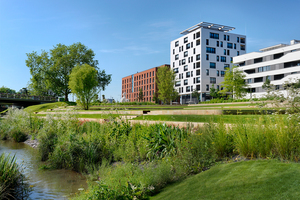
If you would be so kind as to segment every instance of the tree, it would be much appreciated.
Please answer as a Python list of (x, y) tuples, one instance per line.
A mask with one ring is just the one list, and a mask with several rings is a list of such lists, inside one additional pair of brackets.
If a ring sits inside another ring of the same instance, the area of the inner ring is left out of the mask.
[(100, 71), (97, 66), (98, 65), (98, 61), (94, 59), (95, 53), (90, 49), (80, 43), (75, 43), (69, 46), (58, 44), (52, 49), (48, 52), (43, 50), (39, 56), (37, 52), (28, 53), (27, 55), (26, 66), (30, 68), (30, 72), (32, 76), (31, 81), (29, 88), (32, 88), (36, 94), (41, 95), (48, 95), (50, 90), (57, 95), (64, 95), (66, 101), (68, 101), (68, 96), (71, 92), (69, 85), (69, 77), (73, 68), (77, 65), (87, 64), (95, 68), (98, 72), (98, 86), (104, 90), (106, 85), (110, 83), (111, 79), (111, 75), (106, 75), (104, 70)]
[(197, 98), (197, 103), (199, 103), (200, 95), (196, 89), (192, 92), (192, 97), (195, 98)]
[(16, 92), (16, 91), (10, 88), (3, 86), (1, 87), (0, 88), (0, 95), (1, 93), (10, 94), (15, 94)]
[(210, 96), (214, 98), (219, 98), (219, 92), (218, 94), (219, 90), (214, 88), (214, 84), (212, 84), (212, 87), (210, 89)]
[(271, 97), (270, 93), (274, 90), (274, 86), (275, 85), (271, 84), (271, 82), (269, 78), (266, 78), (266, 80), (262, 86), (262, 88), (266, 90), (267, 94), (267, 98), (270, 98)]
[(240, 98), (244, 96), (247, 91), (246, 89), (247, 85), (244, 79), (245, 77), (245, 75), (242, 71), (238, 70), (237, 66), (233, 66), (231, 69), (229, 68), (226, 70), (224, 78), (224, 81), (220, 83), (224, 88), (224, 89), (219, 91), (220, 94), (225, 95), (228, 93), (230, 93), (236, 98)]
[(76, 95), (78, 103), (82, 105), (85, 110), (88, 110), (90, 104), (93, 99), (95, 99), (98, 92), (98, 78), (97, 74), (98, 74), (97, 70), (89, 65), (85, 64), (81, 65), (78, 65), (74, 68), (73, 69), (70, 75), (69, 82), (69, 89)]
[(144, 97), (143, 90), (141, 87), (139, 90), (138, 99), (139, 101), (143, 101)]
[(169, 102), (176, 99), (178, 97), (178, 93), (177, 90), (174, 89), (175, 81), (175, 75), (174, 71), (170, 70), (170, 68), (166, 66), (162, 67), (160, 67), (157, 72), (157, 77), (156, 77), (158, 92), (158, 99), (164, 102), (164, 103)]
[(152, 100), (157, 104), (159, 103), (159, 99), (158, 99), (156, 91), (155, 93), (154, 91)]

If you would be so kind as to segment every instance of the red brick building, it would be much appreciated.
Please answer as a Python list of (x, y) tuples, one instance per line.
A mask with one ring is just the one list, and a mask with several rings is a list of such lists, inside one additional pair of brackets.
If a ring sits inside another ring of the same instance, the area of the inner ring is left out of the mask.
[(138, 101), (138, 99), (139, 89), (142, 88), (143, 92), (144, 100), (142, 101), (147, 101), (152, 102), (153, 100), (153, 93), (157, 93), (156, 76), (157, 71), (159, 67), (166, 67), (164, 66), (170, 67), (170, 65), (165, 64), (160, 66), (149, 69), (126, 77), (122, 78), (122, 95), (125, 91), (126, 93), (126, 97), (130, 102), (137, 101)]

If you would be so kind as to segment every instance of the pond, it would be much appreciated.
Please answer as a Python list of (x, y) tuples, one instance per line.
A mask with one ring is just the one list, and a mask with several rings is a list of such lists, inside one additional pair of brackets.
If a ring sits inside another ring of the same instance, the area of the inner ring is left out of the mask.
[(24, 169), (23, 175), (24, 173), (27, 183), (33, 186), (33, 191), (30, 196), (30, 199), (41, 199), (48, 200), (53, 199), (57, 200), (62, 199), (69, 199), (74, 194), (79, 192), (79, 188), (87, 189), (86, 178), (80, 174), (73, 171), (67, 170), (40, 170), (39, 168), (43, 163), (37, 159), (38, 152), (37, 149), (34, 149), (28, 145), (23, 143), (16, 143), (12, 141), (0, 141), (0, 154), (4, 153), (12, 155), (16, 155), (17, 163), (21, 164)]

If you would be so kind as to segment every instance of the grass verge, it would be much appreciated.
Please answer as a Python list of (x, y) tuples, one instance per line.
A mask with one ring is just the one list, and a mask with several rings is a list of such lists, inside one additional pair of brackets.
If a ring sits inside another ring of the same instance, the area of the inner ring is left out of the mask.
[(64, 102), (57, 102), (53, 103), (49, 103), (36, 105), (30, 106), (24, 109), (24, 111), (28, 112), (29, 113), (37, 112), (46, 111), (49, 109), (53, 109), (61, 106), (67, 106), (68, 104)]
[(255, 161), (246, 161), (242, 162), (218, 165), (213, 167), (209, 170), (189, 178), (179, 183), (171, 185), (166, 188), (160, 193), (152, 198), (152, 200), (176, 200), (187, 199), (191, 200), (206, 199), (204, 200), (213, 199), (283, 199), (299, 199), (300, 192), (299, 187), (300, 165), (296, 163), (285, 163), (273, 160), (257, 160)]

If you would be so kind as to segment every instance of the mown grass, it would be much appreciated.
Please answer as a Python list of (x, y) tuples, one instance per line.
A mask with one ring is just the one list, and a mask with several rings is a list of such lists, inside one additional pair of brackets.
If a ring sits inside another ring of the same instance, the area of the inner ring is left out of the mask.
[[(144, 116), (139, 116), (131, 120), (137, 120), (162, 121), (160, 122), (167, 121), (188, 122), (205, 122), (207, 123), (212, 122), (217, 123), (221, 121), (225, 123), (237, 123), (243, 121), (252, 120), (250, 121), (257, 120), (262, 116), (258, 115), (142, 115)], [(265, 116), (267, 118), (271, 116)]]
[(274, 160), (258, 160), (254, 161), (248, 161), (226, 164), (222, 164), (213, 167), (209, 170), (189, 178), (179, 183), (170, 186), (166, 188), (160, 193), (152, 198), (152, 200), (180, 200), (185, 199), (194, 200), (198, 199), (213, 200), (236, 199), (255, 200), (259, 199), (263, 200), (268, 199), (299, 199), (300, 193), (299, 187), (300, 165), (297, 163), (286, 163)]
[(29, 113), (38, 112), (47, 111), (48, 109), (52, 109), (57, 108), (63, 106), (67, 106), (68, 104), (64, 102), (56, 102), (54, 103), (49, 103), (36, 105), (30, 106), (24, 109), (24, 111), (28, 112)]

